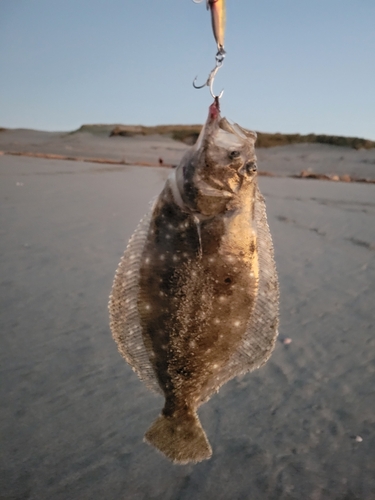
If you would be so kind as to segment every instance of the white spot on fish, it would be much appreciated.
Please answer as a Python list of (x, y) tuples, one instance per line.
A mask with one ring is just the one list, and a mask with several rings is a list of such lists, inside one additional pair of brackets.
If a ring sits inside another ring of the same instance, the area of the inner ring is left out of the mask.
[(223, 296), (219, 296), (219, 300), (220, 302), (224, 302), (227, 298), (228, 297)]
[(165, 260), (165, 255), (163, 254), (160, 255), (160, 260)]
[(214, 321), (215, 324), (219, 324), (220, 323), (220, 319), (219, 318), (215, 318)]
[(150, 259), (148, 256), (145, 260), (145, 264), (149, 264), (150, 260)]
[(170, 239), (171, 238), (170, 234), (166, 234), (166, 239)]
[(175, 262), (179, 260), (179, 258), (175, 253), (173, 256), (173, 261)]
[(150, 310), (151, 308), (152, 307), (148, 304), (146, 304), (145, 307), (146, 310)]
[(235, 327), (236, 327), (240, 326), (241, 322), (239, 320), (235, 320), (237, 321), (233, 321), (235, 322), (233, 323)]

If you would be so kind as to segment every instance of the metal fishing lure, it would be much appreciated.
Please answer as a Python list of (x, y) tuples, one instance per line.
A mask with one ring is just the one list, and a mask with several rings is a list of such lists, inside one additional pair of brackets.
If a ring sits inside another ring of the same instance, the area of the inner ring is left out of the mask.
[[(198, 89), (208, 86), (211, 94), (213, 98), (218, 97), (221, 98), (223, 94), (223, 89), (217, 97), (213, 92), (213, 85), (216, 74), (223, 64), (225, 55), (224, 43), (226, 19), (226, 4), (225, 0), (206, 0), (206, 4), (207, 10), (210, 10), (213, 33), (217, 46), (216, 62), (215, 66), (209, 75), (207, 80), (204, 84), (199, 86), (195, 84), (197, 78), (194, 79), (193, 86)], [(204, 0), (193, 0), (194, 3), (200, 3)]]

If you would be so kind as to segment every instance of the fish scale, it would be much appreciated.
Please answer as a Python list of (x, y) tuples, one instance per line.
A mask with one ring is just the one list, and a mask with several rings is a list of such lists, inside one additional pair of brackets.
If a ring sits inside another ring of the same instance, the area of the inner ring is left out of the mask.
[(146, 433), (145, 439), (175, 463), (199, 462), (210, 457), (212, 450), (197, 415), (197, 408), (205, 402), (226, 382), (235, 376), (262, 366), (270, 356), (277, 336), (279, 291), (271, 237), (267, 223), (265, 203), (257, 185), (256, 160), (254, 149), (256, 135), (220, 117), (216, 101), (210, 108), (208, 119), (195, 145), (183, 157), (179, 166), (172, 171), (163, 190), (132, 236), (116, 274), (109, 305), (112, 333), (122, 355), (148, 387), (164, 395), (165, 405), (160, 416)]

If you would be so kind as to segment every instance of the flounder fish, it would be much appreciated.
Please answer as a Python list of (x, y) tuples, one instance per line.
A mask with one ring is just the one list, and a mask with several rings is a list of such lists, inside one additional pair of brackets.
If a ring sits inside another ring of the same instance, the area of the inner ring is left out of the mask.
[(109, 304), (111, 329), (120, 352), (147, 387), (165, 396), (165, 405), (159, 417), (145, 434), (145, 439), (175, 463), (198, 462), (211, 457), (212, 450), (197, 415), (197, 408), (231, 378), (262, 366), (270, 356), (277, 336), (279, 291), (271, 238), (266, 216), (265, 203), (257, 184), (257, 168), (254, 147), (257, 135), (220, 116), (218, 98), (209, 108), (209, 116), (195, 145), (185, 154), (177, 168), (172, 171), (163, 190), (134, 232), (116, 273)]

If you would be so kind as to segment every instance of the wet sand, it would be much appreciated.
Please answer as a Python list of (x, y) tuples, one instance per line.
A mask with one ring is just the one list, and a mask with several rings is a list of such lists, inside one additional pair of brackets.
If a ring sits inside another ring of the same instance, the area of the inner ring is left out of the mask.
[(213, 448), (213, 459), (196, 465), (174, 466), (142, 441), (143, 435), (162, 407), (162, 399), (148, 392), (118, 353), (108, 327), (107, 301), (114, 273), (127, 241), (151, 199), (161, 188), (168, 169), (103, 165), (7, 156), (0, 156), (1, 233), (1, 318), (0, 499), (38, 500), (199, 499), (371, 500), (375, 498), (375, 311), (375, 186), (277, 178), (260, 178), (260, 186), (266, 198), (281, 287), (281, 313), (280, 338), (291, 337), (289, 346), (279, 341), (269, 362), (262, 369), (228, 383), (198, 412)]

